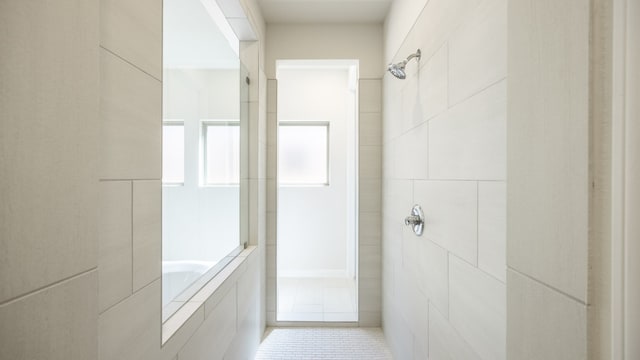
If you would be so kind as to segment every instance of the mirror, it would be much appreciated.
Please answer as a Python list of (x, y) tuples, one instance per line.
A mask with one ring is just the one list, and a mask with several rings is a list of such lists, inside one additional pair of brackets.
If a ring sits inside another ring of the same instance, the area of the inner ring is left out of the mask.
[(239, 43), (215, 2), (211, 0), (164, 0), (163, 33), (163, 116), (162, 263), (162, 301), (164, 322), (241, 251), (241, 195), (246, 189), (245, 173), (246, 158), (248, 86), (246, 69), (240, 63), (238, 53)]

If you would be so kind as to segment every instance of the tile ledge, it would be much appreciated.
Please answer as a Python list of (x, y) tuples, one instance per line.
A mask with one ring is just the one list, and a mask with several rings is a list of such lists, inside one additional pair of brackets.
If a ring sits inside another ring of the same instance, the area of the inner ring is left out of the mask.
[[(238, 254), (235, 259), (226, 266), (215, 276), (211, 279), (188, 301), (168, 319), (162, 325), (162, 346), (165, 346), (172, 337), (181, 330), (186, 323), (197, 313), (200, 308), (204, 307), (205, 302), (215, 294), (225, 281), (229, 278), (240, 268), (242, 264), (248, 261), (257, 248), (255, 245), (251, 245)], [(202, 297), (202, 292), (208, 292), (205, 300), (193, 300)], [(212, 289), (206, 287), (213, 283), (217, 283), (216, 287)], [(200, 321), (204, 322), (204, 318)]]

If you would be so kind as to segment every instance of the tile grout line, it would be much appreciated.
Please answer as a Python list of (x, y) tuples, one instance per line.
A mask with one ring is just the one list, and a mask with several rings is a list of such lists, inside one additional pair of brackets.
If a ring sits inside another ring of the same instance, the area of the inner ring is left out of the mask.
[(55, 287), (71, 281), (95, 271), (97, 272), (98, 267), (96, 266), (81, 272), (75, 274), (54, 282), (38, 288), (29, 292), (25, 293), (9, 299), (1, 303), (0, 304), (0, 308), (10, 305), (23, 299), (37, 294), (48, 290)]

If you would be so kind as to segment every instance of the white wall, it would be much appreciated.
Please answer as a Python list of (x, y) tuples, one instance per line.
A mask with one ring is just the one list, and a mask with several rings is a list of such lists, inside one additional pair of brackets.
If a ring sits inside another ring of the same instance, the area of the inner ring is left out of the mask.
[(185, 181), (183, 186), (163, 186), (163, 260), (189, 260), (218, 261), (240, 244), (240, 186), (208, 187), (200, 185), (201, 165), (201, 120), (240, 120), (240, 75), (239, 70), (171, 69), (164, 72), (163, 116), (165, 120), (183, 120), (185, 128)]
[[(407, 65), (407, 80), (399, 80), (387, 73), (384, 79), (383, 164), (383, 327), (395, 357), (402, 359), (448, 358), (493, 360), (506, 358), (506, 280), (505, 257), (506, 233), (506, 78), (507, 0), (431, 0), (418, 2), (400, 1), (394, 2), (385, 26), (385, 60), (397, 62), (420, 48), (423, 54), (420, 62), (412, 61)], [(402, 223), (414, 204), (421, 204), (425, 214), (425, 233), (418, 238)]]
[(278, 121), (329, 121), (329, 170), (329, 186), (279, 186), (278, 194), (278, 276), (346, 276), (356, 271), (347, 268), (348, 262), (347, 249), (355, 246), (355, 231), (348, 233), (348, 220), (355, 220), (347, 215), (355, 213), (353, 202), (349, 203), (349, 197), (355, 197), (355, 186), (348, 188), (347, 175), (352, 177), (356, 174), (347, 168), (350, 154), (352, 164), (355, 153), (348, 153), (348, 147), (355, 147), (355, 137), (348, 138), (348, 129), (355, 126), (355, 89), (349, 90), (349, 71), (346, 67), (342, 69), (295, 69), (279, 68), (278, 73)]

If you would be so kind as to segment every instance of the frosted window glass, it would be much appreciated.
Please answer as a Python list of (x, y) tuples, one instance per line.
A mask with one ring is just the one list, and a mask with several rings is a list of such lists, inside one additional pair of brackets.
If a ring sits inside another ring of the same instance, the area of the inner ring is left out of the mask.
[(182, 124), (163, 125), (163, 144), (162, 163), (163, 167), (162, 174), (162, 181), (165, 183), (184, 183), (184, 125)]
[(205, 165), (206, 183), (214, 185), (219, 184), (239, 184), (240, 170), (240, 131), (239, 124), (234, 124), (223, 123), (214, 125), (210, 124), (205, 125)]
[(328, 125), (290, 125), (281, 124), (279, 127), (279, 182), (285, 184), (298, 184), (302, 185), (313, 184), (328, 184), (328, 151), (327, 147), (328, 143)]

